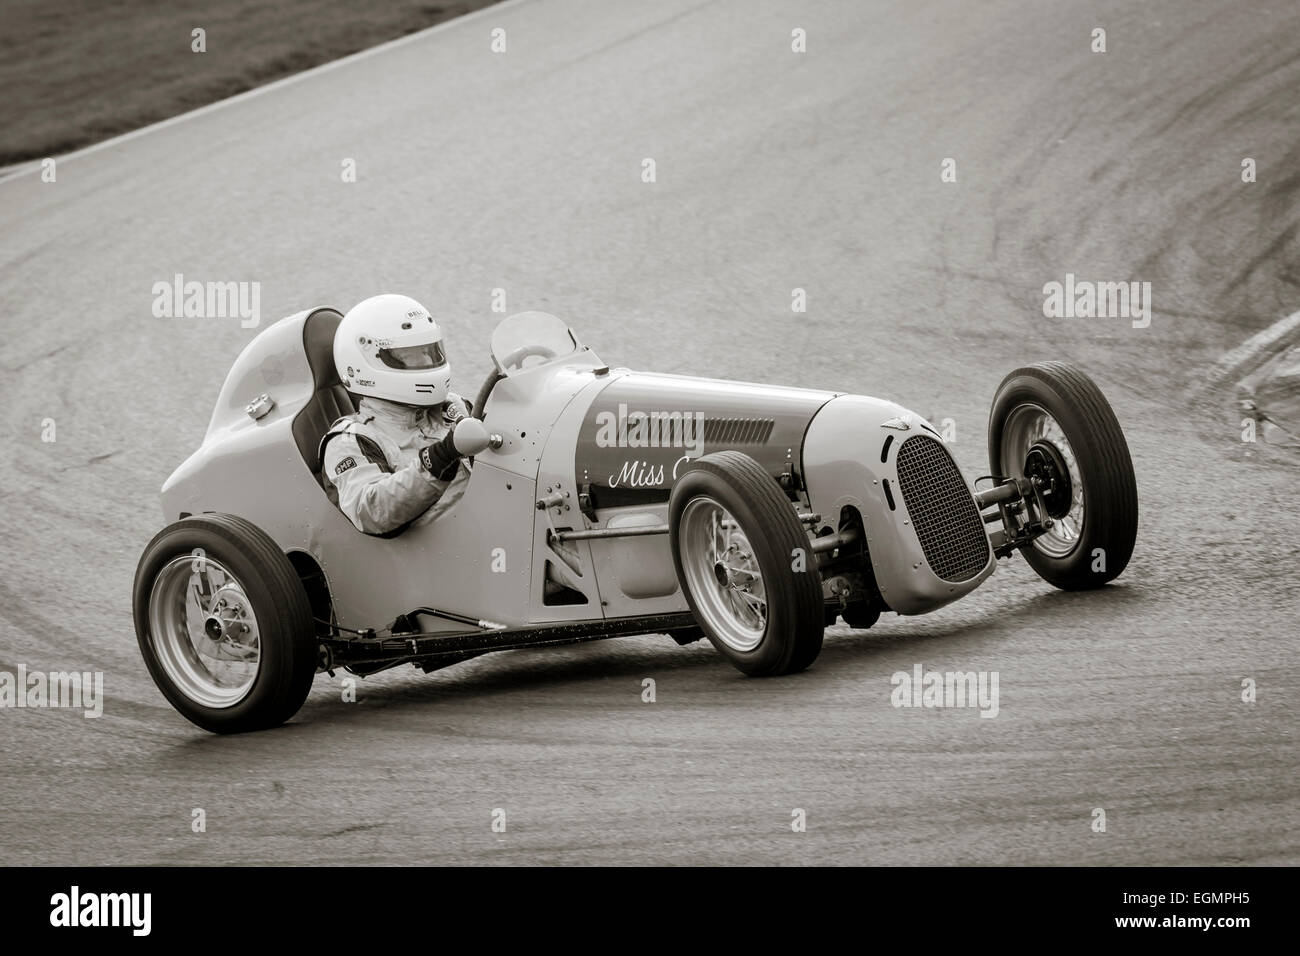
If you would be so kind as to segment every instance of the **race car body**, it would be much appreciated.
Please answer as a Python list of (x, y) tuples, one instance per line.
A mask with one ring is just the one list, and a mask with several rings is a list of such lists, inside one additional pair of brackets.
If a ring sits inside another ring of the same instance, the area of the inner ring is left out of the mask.
[[(347, 667), (362, 674), (409, 661), (429, 670), (491, 650), (662, 631), (684, 642), (703, 635), (747, 674), (788, 673), (813, 663), (825, 624), (836, 618), (866, 628), (884, 611), (919, 615), (964, 596), (992, 574), (997, 556), (1034, 548), (1044, 576), (1063, 587), (1097, 586), (1115, 575), (1081, 577), (1079, 547), (1105, 538), (1121, 571), (1132, 545), (1137, 503), (1131, 476), (1092, 475), (1073, 444), (1123, 441), (1116, 425), (1082, 434), (1066, 404), (1033, 388), (1096, 388), (1075, 369), (1031, 366), (1003, 420), (1019, 423), (990, 448), (996, 484), (977, 496), (929, 422), (890, 401), (857, 395), (610, 368), (560, 320), (543, 312), (520, 313), (501, 322), (492, 338), (493, 369), (471, 411), (483, 424), (464, 496), (437, 519), (386, 538), (361, 533), (331, 503), (321, 471), (320, 442), (333, 421), (356, 407), (335, 373), (331, 353), (339, 312), (316, 308), (283, 319), (259, 334), (235, 360), (202, 443), (165, 483), (161, 499), (168, 525), (147, 549), (136, 578), (135, 610), (141, 650), (163, 692), (194, 722), (220, 732), (267, 726), (291, 716), (317, 668)], [(1105, 514), (1119, 515), (1085, 529), (1084, 514)]]

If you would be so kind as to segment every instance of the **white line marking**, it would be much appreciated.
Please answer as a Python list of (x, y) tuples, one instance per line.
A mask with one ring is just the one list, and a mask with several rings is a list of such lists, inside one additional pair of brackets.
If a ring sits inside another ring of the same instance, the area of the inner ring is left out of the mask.
[(1209, 378), (1214, 382), (1222, 382), (1233, 376), (1238, 375), (1250, 365), (1258, 365), (1263, 359), (1283, 351), (1300, 332), (1300, 311), (1296, 311), (1261, 331), (1227, 353), (1211, 366)]
[[(247, 99), (260, 95), (350, 63), (421, 39), (440, 30), (465, 23), (491, 13), (496, 13), (526, 0), (502, 0), (497, 3), (383, 43), (316, 66), (191, 110), (82, 148), (55, 158), (60, 164), (168, 127)], [(38, 171), (41, 167), (41, 160), (28, 161), (0, 176), (0, 184)]]

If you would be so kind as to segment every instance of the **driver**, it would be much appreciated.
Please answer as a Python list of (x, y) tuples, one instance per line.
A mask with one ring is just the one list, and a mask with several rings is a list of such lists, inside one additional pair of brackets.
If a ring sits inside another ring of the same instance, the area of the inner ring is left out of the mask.
[(332, 352), (339, 377), (346, 390), (361, 397), (356, 413), (336, 420), (322, 440), (320, 450), (327, 493), (359, 531), (380, 536), (398, 533), (409, 525), (427, 523), (452, 506), (463, 495), (469, 474), (454, 440), (457, 425), (470, 414), (466, 401), (449, 390), (450, 372), (437, 322), (419, 302), (404, 295), (384, 294), (365, 299), (346, 313), (336, 332)]

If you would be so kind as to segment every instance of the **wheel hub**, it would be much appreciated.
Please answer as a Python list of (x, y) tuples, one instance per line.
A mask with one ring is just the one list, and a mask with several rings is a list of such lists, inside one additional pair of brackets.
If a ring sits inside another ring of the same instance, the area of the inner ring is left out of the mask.
[(1052, 442), (1040, 439), (1034, 442), (1026, 456), (1024, 475), (1038, 488), (1048, 515), (1054, 519), (1063, 518), (1070, 510), (1073, 491), (1068, 466), (1060, 452)]
[(1003, 429), (1002, 446), (999, 455), (1003, 475), (1029, 479), (1043, 501), (1045, 531), (1033, 540), (1033, 548), (1051, 557), (1064, 558), (1078, 546), (1086, 518), (1085, 493), (1076, 453), (1060, 424), (1041, 406), (1027, 401), (1008, 412)]

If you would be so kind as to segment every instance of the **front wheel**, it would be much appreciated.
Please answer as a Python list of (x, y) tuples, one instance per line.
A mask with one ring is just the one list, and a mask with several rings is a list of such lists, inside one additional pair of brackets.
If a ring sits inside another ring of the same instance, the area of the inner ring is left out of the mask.
[(1082, 590), (1100, 587), (1120, 574), (1130, 560), (1136, 540), (1138, 513), (1136, 482), (1128, 447), (1114, 412), (1096, 384), (1081, 370), (1065, 363), (1053, 362), (1016, 369), (1003, 380), (995, 396), (989, 421), (989, 451), (992, 473), (1003, 477), (1033, 479), (1039, 489), (1049, 528), (1022, 550), (1026, 561), (1043, 579), (1063, 590)]
[(168, 701), (185, 717), (206, 731), (232, 733), (264, 729), (279, 725), (294, 715), (307, 697), (316, 669), (317, 645), (308, 597), (290, 561), (266, 534), (242, 518), (221, 514), (203, 514), (177, 521), (155, 536), (141, 558), (134, 582), (133, 609), (139, 647), (152, 677)]
[(694, 616), (715, 648), (742, 672), (752, 676), (770, 676), (798, 672), (811, 665), (821, 650), (825, 623), (821, 577), (810, 543), (790, 501), (777, 483), (750, 455), (726, 450), (699, 458), (674, 487), (669, 506), (670, 545), (679, 582)]

